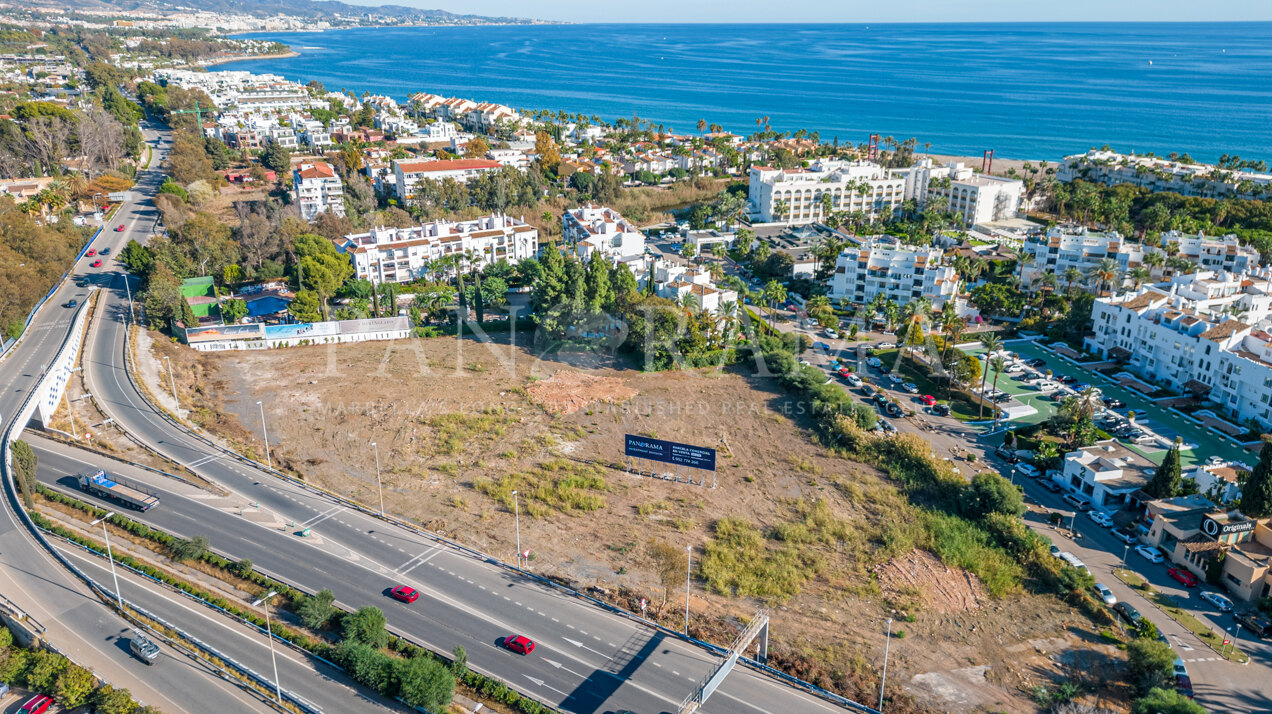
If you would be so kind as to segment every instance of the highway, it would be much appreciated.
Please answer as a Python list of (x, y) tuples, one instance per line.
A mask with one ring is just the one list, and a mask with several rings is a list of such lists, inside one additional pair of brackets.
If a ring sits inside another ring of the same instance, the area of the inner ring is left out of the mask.
[[(86, 383), (96, 402), (123, 429), (163, 455), (288, 522), (312, 527), (314, 539), (251, 525), (209, 507), (205, 501), (164, 490), (162, 506), (137, 517), (144, 522), (183, 535), (204, 535), (223, 555), (251, 558), (258, 568), (296, 586), (313, 591), (329, 587), (347, 607), (376, 604), (386, 611), (393, 630), (445, 653), (464, 645), (472, 668), (499, 677), (519, 689), (570, 712), (596, 712), (625, 709), (642, 712), (674, 711), (719, 658), (703, 649), (480, 558), (363, 513), (224, 454), (153, 410), (134, 386), (124, 366), (124, 348), (128, 308), (123, 269), (112, 262), (101, 270), (103, 293), (96, 317), (90, 324), (83, 361)], [(703, 711), (767, 714), (842, 711), (837, 705), (740, 666), (715, 694)], [(508, 634), (525, 634), (540, 643), (533, 656), (521, 657), (496, 646)], [(59, 478), (84, 466), (62, 461), (60, 470), (52, 453), (42, 452), (41, 479)], [(421, 599), (408, 607), (386, 597), (387, 589), (403, 582), (421, 590)], [(124, 216), (127, 237), (137, 225), (144, 236), (156, 218), (152, 209), (138, 209)], [(126, 476), (163, 488), (153, 474), (126, 472)], [(81, 452), (72, 458), (93, 464), (93, 456)]]
[[(211, 707), (228, 711), (269, 711), (266, 706), (191, 660), (174, 659), (164, 667), (148, 667), (127, 653), (127, 637), (132, 627), (110, 610), (84, 584), (64, 568), (39, 545), (20, 522), (10, 494), (0, 521), (0, 593), (42, 624), (51, 643), (116, 686), (128, 688), (137, 699), (168, 712), (206, 712)], [(61, 306), (73, 297), (83, 303), (90, 291), (67, 280), (42, 308), (17, 345), (0, 362), (0, 426), (6, 430), (69, 331), (74, 311)], [(146, 220), (145, 209), (131, 202), (123, 205), (116, 222), (134, 226)], [(137, 192), (151, 194), (163, 179), (155, 170), (140, 172)], [(106, 230), (94, 245), (122, 246), (135, 233)], [(101, 271), (90, 267), (92, 259), (84, 258), (74, 267), (74, 275), (93, 277)]]

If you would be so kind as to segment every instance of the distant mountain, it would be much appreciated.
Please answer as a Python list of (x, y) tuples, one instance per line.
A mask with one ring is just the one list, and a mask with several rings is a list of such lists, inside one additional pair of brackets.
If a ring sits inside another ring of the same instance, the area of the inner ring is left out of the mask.
[(537, 21), (523, 18), (497, 17), (459, 14), (439, 9), (425, 9), (396, 5), (362, 6), (331, 0), (198, 0), (196, 4), (190, 0), (34, 0), (30, 5), (57, 6), (69, 9), (114, 9), (125, 13), (131, 11), (178, 11), (185, 10), (265, 17), (280, 15), (305, 18), (345, 19), (381, 17), (404, 21), (430, 22), (451, 24), (510, 23), (532, 23)]

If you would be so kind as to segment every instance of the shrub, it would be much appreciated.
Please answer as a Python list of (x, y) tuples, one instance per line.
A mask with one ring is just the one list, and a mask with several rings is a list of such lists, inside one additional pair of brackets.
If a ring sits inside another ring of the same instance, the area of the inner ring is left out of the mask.
[(253, 562), (247, 557), (233, 563), (232, 572), (240, 577), (245, 579), (250, 577), (253, 572)]
[(55, 686), (58, 677), (70, 662), (58, 653), (42, 650), (37, 650), (29, 653), (25, 681), (28, 688), (45, 695), (52, 696), (56, 695)]
[(1132, 703), (1131, 714), (1205, 714), (1206, 710), (1200, 705), (1196, 703), (1174, 689), (1160, 688), (1153, 688), (1145, 696)]
[(85, 703), (97, 685), (91, 672), (84, 668), (74, 664), (68, 664), (57, 677), (54, 686), (54, 695), (60, 705), (67, 709), (73, 709)]
[(379, 608), (372, 606), (367, 606), (343, 618), (343, 636), (345, 640), (362, 643), (378, 649), (387, 646), (389, 637), (386, 629), (386, 617)]
[(317, 594), (304, 599), (297, 609), (297, 613), (303, 625), (315, 630), (323, 629), (336, 613), (337, 609), (334, 605), (334, 595), (330, 589), (324, 589)]
[(1131, 683), (1137, 692), (1147, 696), (1154, 688), (1165, 688), (1171, 680), (1175, 656), (1168, 644), (1156, 639), (1137, 638), (1127, 643), (1127, 662)]
[(105, 684), (95, 692), (90, 698), (93, 704), (93, 711), (97, 714), (132, 714), (138, 709), (133, 701), (130, 692), (126, 689), (115, 689), (111, 684)]
[(15, 685), (21, 682), (28, 664), (28, 651), (14, 648), (8, 648), (0, 651), (0, 682), (10, 685)]
[(171, 545), (170, 550), (172, 559), (179, 562), (190, 560), (200, 559), (208, 551), (208, 542), (206, 538), (202, 536), (196, 536), (189, 539), (183, 540), (178, 540)]
[(398, 683), (398, 695), (408, 706), (421, 707), (429, 711), (439, 711), (448, 706), (453, 696), (455, 681), (453, 674), (441, 663), (429, 656), (418, 656), (396, 661), (396, 679)]

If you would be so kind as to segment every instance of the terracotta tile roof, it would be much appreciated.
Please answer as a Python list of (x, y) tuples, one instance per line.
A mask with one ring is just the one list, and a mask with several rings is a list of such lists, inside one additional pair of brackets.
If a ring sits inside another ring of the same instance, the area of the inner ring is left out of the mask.
[(1160, 299), (1164, 299), (1164, 296), (1150, 292), (1146, 292), (1130, 300), (1120, 303), (1120, 307), (1135, 310), (1146, 308), (1150, 306), (1153, 302)]
[(499, 162), (485, 159), (458, 159), (454, 160), (424, 161), (400, 161), (396, 164), (405, 173), (423, 173), (449, 171), (489, 169), (496, 169), (502, 166)]
[(1216, 340), (1226, 338), (1238, 331), (1251, 328), (1251, 326), (1233, 319), (1228, 319), (1222, 323), (1202, 333), (1200, 337), (1211, 340)]
[(297, 174), (303, 179), (334, 178), (335, 173), (331, 166), (325, 162), (315, 162), (311, 164), (302, 164)]

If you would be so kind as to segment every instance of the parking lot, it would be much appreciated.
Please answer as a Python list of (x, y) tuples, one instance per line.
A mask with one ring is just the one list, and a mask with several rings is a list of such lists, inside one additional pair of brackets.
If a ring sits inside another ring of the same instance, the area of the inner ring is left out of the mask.
[[(1185, 443), (1199, 445), (1194, 449), (1186, 449), (1181, 452), (1181, 461), (1185, 469), (1203, 462), (1212, 456), (1252, 466), (1257, 460), (1257, 454), (1253, 454), (1209, 430), (1173, 412), (1159, 406), (1144, 395), (1111, 382), (1103, 375), (1075, 365), (1027, 340), (1013, 340), (1005, 345), (1005, 349), (1016, 352), (1027, 358), (1040, 358), (1046, 361), (1044, 369), (1051, 369), (1055, 375), (1069, 375), (1076, 378), (1079, 383), (1088, 383), (1099, 388), (1104, 396), (1118, 399), (1126, 403), (1126, 407), (1116, 410), (1124, 415), (1130, 410), (1137, 414), (1137, 423), (1170, 440), (1179, 435)], [(1029, 399), (1027, 403), (1038, 409), (1038, 414), (1012, 422), (1032, 424), (1046, 420), (1054, 413), (1058, 403), (1005, 374), (999, 380), (999, 389)], [(1127, 443), (1128, 447), (1159, 464), (1166, 454), (1165, 449), (1149, 448)]]

